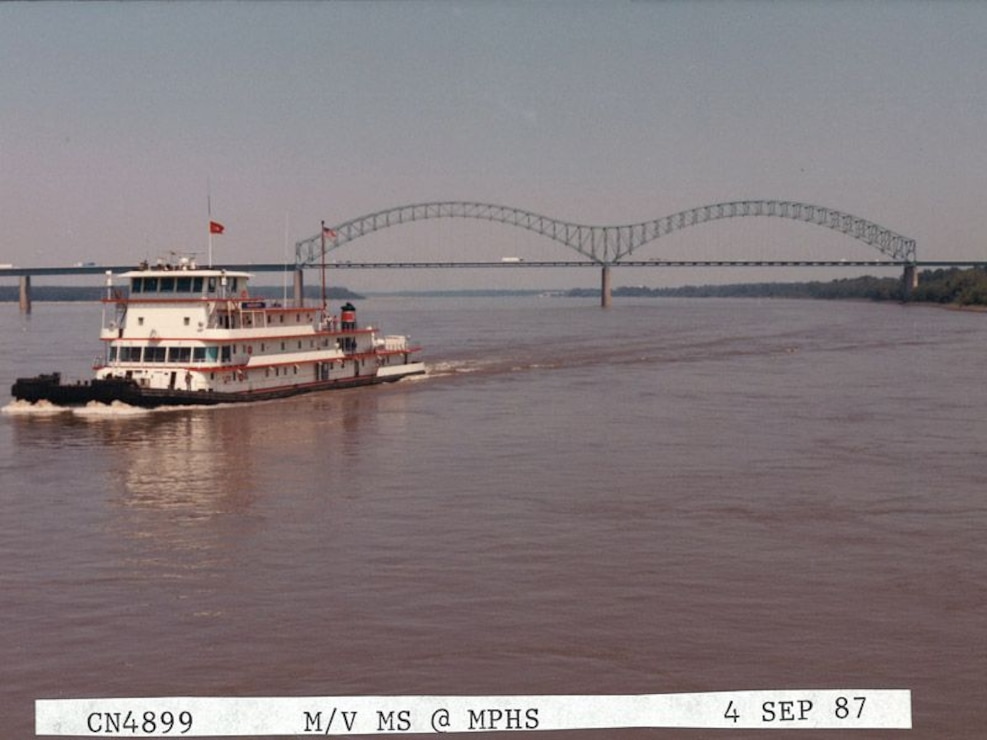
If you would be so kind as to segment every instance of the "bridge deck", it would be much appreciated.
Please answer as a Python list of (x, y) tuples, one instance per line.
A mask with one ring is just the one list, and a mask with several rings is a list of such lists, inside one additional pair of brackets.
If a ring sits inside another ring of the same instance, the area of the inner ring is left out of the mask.
[[(987, 260), (942, 260), (909, 262), (893, 260), (673, 260), (651, 259), (647, 260), (629, 260), (612, 263), (610, 267), (648, 267), (652, 268), (685, 267), (901, 267), (911, 264), (918, 268), (987, 267)], [(436, 269), (459, 268), (549, 268), (554, 267), (601, 268), (599, 263), (584, 259), (580, 260), (524, 261), (517, 262), (483, 261), (362, 262), (351, 261), (327, 263), (327, 269)], [(34, 267), (0, 267), (0, 277), (87, 275), (104, 275), (107, 271), (117, 274), (135, 269), (134, 265), (102, 265), (98, 266)], [(253, 272), (289, 272), (299, 267), (305, 269), (319, 269), (319, 264), (288, 265), (272, 263), (222, 265), (226, 269)]]

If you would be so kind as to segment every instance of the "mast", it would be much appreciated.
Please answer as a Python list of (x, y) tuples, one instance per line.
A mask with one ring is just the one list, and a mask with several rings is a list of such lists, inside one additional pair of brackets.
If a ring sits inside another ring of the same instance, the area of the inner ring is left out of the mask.
[(327, 311), (326, 269), (326, 243), (325, 245), (326, 230), (324, 219), (321, 223), (320, 239), (321, 237), (321, 284), (322, 306), (323, 315), (326, 315)]
[(284, 265), (283, 268), (283, 294), (282, 299), (284, 305), (287, 305), (288, 275), (288, 251), (289, 229), (289, 215), (286, 209), (285, 216), (285, 229), (284, 233), (283, 258)]
[(208, 234), (208, 267), (212, 269), (213, 263), (213, 231), (211, 211), (211, 183), (207, 177), (207, 220), (209, 224)]

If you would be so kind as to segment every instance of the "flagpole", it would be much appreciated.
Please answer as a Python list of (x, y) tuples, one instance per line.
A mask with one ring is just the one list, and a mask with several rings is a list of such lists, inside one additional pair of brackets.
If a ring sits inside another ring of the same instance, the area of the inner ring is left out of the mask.
[(287, 305), (287, 292), (288, 270), (288, 251), (289, 229), (289, 215), (286, 209), (285, 218), (284, 245), (283, 246), (283, 305)]
[(324, 219), (321, 223), (321, 278), (322, 308), (324, 317), (327, 312), (326, 274), (326, 247), (325, 243), (326, 229)]
[(208, 267), (211, 269), (213, 265), (213, 233), (211, 213), (211, 184), (207, 178), (207, 211), (208, 233)]

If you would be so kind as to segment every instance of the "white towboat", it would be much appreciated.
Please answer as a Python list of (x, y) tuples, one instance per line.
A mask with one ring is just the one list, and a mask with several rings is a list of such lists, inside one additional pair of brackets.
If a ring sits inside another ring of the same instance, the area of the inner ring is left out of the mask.
[(16, 380), (12, 388), (13, 398), (33, 402), (43, 400), (59, 405), (83, 405), (91, 401), (106, 403), (117, 401), (141, 407), (212, 404), (265, 400), (311, 392), (389, 382), (425, 372), (425, 363), (412, 357), (421, 350), (402, 335), (379, 336), (373, 326), (359, 327), (353, 305), (343, 305), (338, 316), (329, 315), (326, 306), (286, 305), (249, 295), (248, 286), (251, 273), (198, 267), (193, 259), (184, 257), (175, 264), (146, 265), (121, 275), (127, 282), (127, 291), (115, 288), (108, 273), (101, 338), (105, 351), (96, 363), (92, 380), (63, 384), (59, 372)]

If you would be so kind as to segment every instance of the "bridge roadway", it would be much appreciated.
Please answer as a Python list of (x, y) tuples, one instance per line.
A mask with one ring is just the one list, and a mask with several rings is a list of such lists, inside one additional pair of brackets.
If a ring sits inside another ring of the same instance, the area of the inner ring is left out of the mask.
[[(693, 260), (650, 259), (620, 261), (604, 267), (603, 306), (608, 305), (610, 267), (668, 268), (687, 267), (864, 267), (873, 268), (904, 267), (907, 276), (920, 268), (987, 267), (987, 261), (965, 260), (906, 261), (896, 260)], [(327, 270), (375, 269), (391, 269), (556, 268), (600, 268), (599, 263), (586, 260), (545, 261), (537, 260), (501, 261), (447, 261), (371, 262), (337, 261), (326, 263)], [(0, 267), (0, 277), (16, 277), (20, 279), (20, 309), (30, 313), (31, 301), (31, 277), (117, 274), (137, 269), (132, 265), (88, 265), (52, 267)], [(293, 272), (296, 297), (301, 295), (303, 269), (322, 269), (320, 264), (288, 265), (281, 263), (246, 263), (223, 265), (224, 269), (252, 272)]]
[[(613, 263), (612, 267), (845, 267), (902, 267), (910, 265), (919, 268), (987, 267), (987, 260), (945, 260), (923, 261), (843, 259), (837, 260), (699, 260), (657, 259), (625, 260)], [(600, 268), (598, 263), (586, 260), (523, 260), (519, 261), (393, 261), (370, 262), (342, 261), (327, 262), (326, 269), (398, 269), (487, 268), (534, 268), (559, 267)], [(81, 275), (104, 275), (108, 272), (118, 274), (137, 269), (134, 265), (96, 265), (90, 266), (23, 267), (0, 267), (0, 277), (29, 277)], [(320, 269), (320, 264), (288, 265), (281, 263), (239, 263), (222, 265), (222, 269), (252, 272), (292, 272), (298, 269)]]

